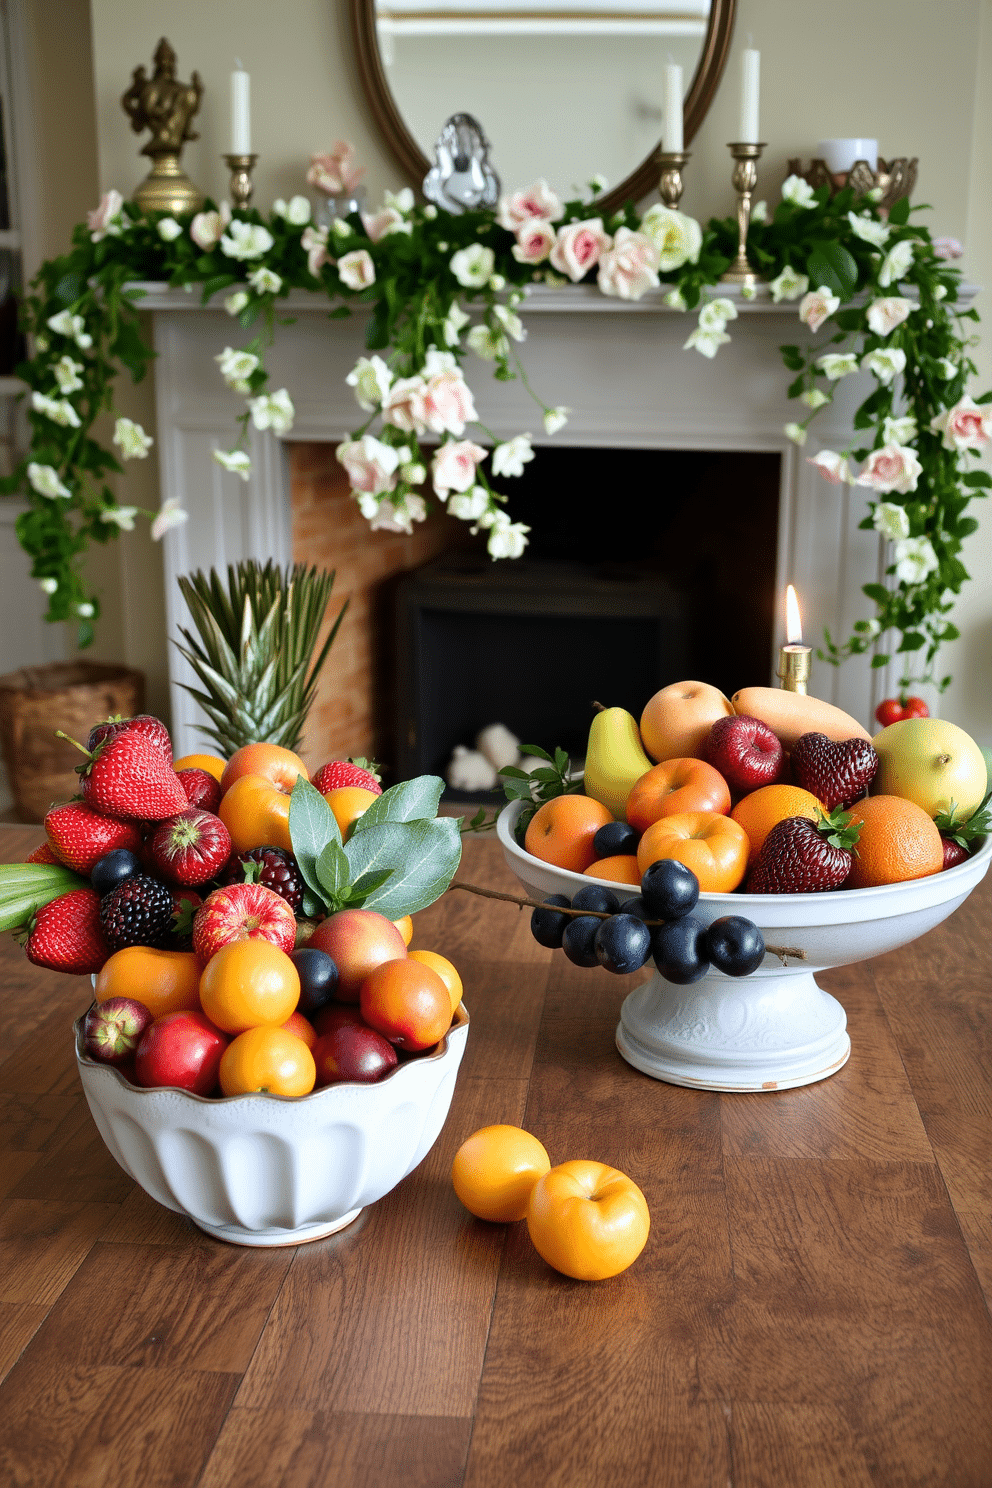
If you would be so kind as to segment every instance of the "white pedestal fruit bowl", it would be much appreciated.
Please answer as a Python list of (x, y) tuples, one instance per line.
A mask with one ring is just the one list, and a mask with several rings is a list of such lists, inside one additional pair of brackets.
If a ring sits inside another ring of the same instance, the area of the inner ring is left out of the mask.
[[(702, 893), (693, 914), (707, 924), (726, 915), (746, 916), (760, 928), (766, 944), (794, 948), (806, 958), (785, 961), (769, 953), (755, 974), (737, 979), (713, 970), (691, 985), (676, 985), (655, 974), (625, 999), (616, 1035), (619, 1052), (633, 1067), (668, 1083), (719, 1091), (769, 1091), (813, 1083), (834, 1073), (846, 1063), (851, 1048), (844, 1008), (814, 979), (817, 972), (876, 957), (919, 938), (954, 913), (985, 875), (992, 859), (991, 835), (966, 862), (930, 877), (874, 888), (806, 894), (752, 895), (737, 893)], [(603, 883), (622, 899), (634, 896), (638, 889), (558, 868), (534, 857), (517, 845), (513, 830), (524, 804), (516, 801), (502, 810), (496, 829), (508, 865), (533, 899), (557, 893), (570, 897), (591, 883)]]

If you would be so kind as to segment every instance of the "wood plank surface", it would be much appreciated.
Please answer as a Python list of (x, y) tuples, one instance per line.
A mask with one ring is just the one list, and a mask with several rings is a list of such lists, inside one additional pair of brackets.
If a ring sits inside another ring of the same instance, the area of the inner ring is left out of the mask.
[[(447, 953), (461, 970), (472, 1027), (450, 1114), (436, 1145), (417, 1171), (337, 1237), (296, 1248), (257, 1250), (221, 1245), (148, 1197), (111, 1160), (91, 1121), (75, 1070), (70, 1023), (89, 1004), (89, 983), (34, 969), (7, 936), (0, 943), (0, 1480), (13, 1488), (371, 1488), (615, 1488), (988, 1488), (992, 1483), (992, 1202), (992, 1030), (989, 925), (992, 884), (983, 883), (952, 919), (910, 948), (822, 976), (848, 1011), (853, 1057), (830, 1081), (793, 1091), (731, 1096), (666, 1086), (626, 1066), (613, 1045), (621, 1000), (638, 980), (578, 969), (532, 941), (526, 912), (456, 891), (416, 918), (417, 945)], [(598, 1285), (574, 1282), (549, 1269), (532, 1248), (525, 1227), (476, 1222), (456, 1202), (448, 1176), (457, 1145), (479, 1125), (521, 1123), (545, 1142), (553, 1162), (584, 1156), (620, 1166), (644, 1189), (653, 1222), (647, 1247), (630, 1271)], [(496, 841), (468, 839), (460, 878), (514, 892)], [(0, 858), (15, 862), (40, 840), (37, 828), (0, 828)]]

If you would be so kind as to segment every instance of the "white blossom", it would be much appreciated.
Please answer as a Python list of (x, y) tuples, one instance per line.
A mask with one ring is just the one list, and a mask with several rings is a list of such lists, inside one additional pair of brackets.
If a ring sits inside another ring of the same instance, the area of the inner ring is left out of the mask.
[(958, 451), (972, 450), (980, 451), (990, 443), (990, 427), (992, 423), (992, 405), (978, 405), (970, 396), (964, 396), (956, 404), (931, 420), (930, 427), (931, 432), (941, 434), (943, 448)]
[(255, 428), (259, 430), (271, 429), (276, 436), (283, 436), (292, 429), (295, 416), (295, 410), (287, 389), (283, 388), (271, 394), (263, 394), (248, 401), (248, 405)]
[(446, 508), (449, 515), (465, 521), (478, 521), (486, 511), (489, 505), (489, 495), (484, 487), (476, 485), (464, 493), (454, 493), (449, 496)]
[(697, 263), (702, 244), (702, 231), (698, 222), (685, 214), (656, 203), (645, 213), (640, 226), (640, 232), (649, 239), (659, 254), (658, 271), (664, 273), (671, 272), (681, 267), (687, 262)]
[(888, 335), (908, 318), (909, 314), (919, 308), (915, 303), (903, 297), (891, 296), (878, 299), (872, 302), (867, 309), (866, 316), (870, 330), (877, 336), (883, 337)]
[(756, 285), (749, 283), (745, 283), (740, 286), (741, 298), (746, 301), (751, 301), (757, 298), (758, 289)]
[(265, 267), (259, 267), (248, 276), (248, 282), (257, 295), (261, 295), (269, 293), (276, 294), (280, 291), (283, 281), (280, 275)]
[(517, 436), (510, 440), (496, 445), (492, 455), (492, 472), (495, 477), (518, 477), (523, 475), (525, 464), (534, 459), (534, 452), (531, 443), (532, 436), (526, 433)]
[(895, 575), (901, 582), (912, 585), (923, 583), (928, 574), (939, 568), (939, 561), (930, 540), (925, 537), (905, 538), (895, 544)]
[(907, 415), (897, 418), (888, 416), (884, 419), (882, 436), (884, 445), (893, 444), (903, 446), (911, 445), (918, 433), (917, 421), (914, 416)]
[(195, 215), (190, 226), (190, 235), (195, 244), (205, 252), (209, 252), (219, 241), (231, 219), (231, 210), (228, 201), (223, 201), (219, 210), (204, 211)]
[(839, 308), (840, 299), (825, 286), (821, 286), (805, 294), (799, 304), (799, 319), (809, 326), (810, 330), (815, 333), (826, 320)]
[(288, 223), (294, 226), (305, 226), (311, 219), (311, 204), (306, 196), (296, 194), (286, 204), (283, 215)]
[(116, 525), (120, 530), (129, 532), (134, 530), (136, 517), (139, 509), (135, 506), (116, 506), (102, 509), (100, 513), (100, 519), (106, 523)]
[(374, 262), (366, 249), (358, 249), (344, 255), (338, 260), (337, 269), (341, 281), (349, 288), (357, 292), (369, 287), (377, 280)]
[(694, 348), (701, 354), (710, 359), (715, 357), (720, 346), (730, 342), (731, 338), (727, 333), (721, 330), (712, 330), (708, 331), (697, 325), (683, 345), (683, 349)]
[(858, 621), (854, 623), (854, 630), (870, 639), (876, 637), (881, 631), (881, 622), (875, 617), (867, 620)]
[(459, 344), (461, 331), (469, 322), (470, 317), (463, 311), (457, 301), (453, 301), (443, 324), (443, 337), (447, 346), (455, 346)]
[(878, 502), (873, 515), (873, 528), (889, 541), (899, 541), (909, 537), (910, 530), (909, 519), (904, 507), (895, 503)]
[(664, 296), (664, 304), (670, 309), (680, 312), (685, 312), (689, 309), (687, 303), (680, 289), (676, 287), (666, 292)]
[(154, 442), (152, 437), (147, 435), (140, 424), (125, 417), (118, 417), (115, 424), (113, 443), (119, 448), (124, 459), (147, 459), (148, 451)]
[(836, 381), (846, 376), (856, 373), (859, 369), (858, 356), (854, 353), (827, 353), (817, 358), (815, 364), (825, 375), (830, 381)]
[(770, 282), (769, 287), (774, 302), (792, 301), (806, 294), (809, 288), (809, 280), (807, 275), (799, 273), (787, 264), (775, 279)]
[(890, 235), (891, 229), (885, 224), (877, 221), (867, 214), (857, 215), (851, 210), (848, 214), (848, 220), (852, 230), (857, 237), (875, 247), (880, 248), (884, 245)]
[(512, 523), (504, 512), (498, 512), (490, 526), (489, 537), (487, 541), (487, 550), (493, 559), (512, 559), (519, 558), (527, 547), (526, 534), (532, 529), (523, 523)]
[(52, 369), (61, 393), (65, 395), (81, 389), (84, 384), (79, 375), (84, 369), (84, 364), (75, 361), (67, 354), (62, 356)]
[(225, 310), (232, 317), (239, 315), (249, 304), (250, 296), (246, 290), (240, 289), (227, 296), (223, 302)]
[(221, 354), (215, 355), (214, 359), (218, 364), (222, 376), (227, 385), (234, 390), (246, 394), (249, 390), (248, 380), (257, 368), (260, 360), (258, 356), (247, 351), (235, 349), (229, 346), (224, 348)]
[(940, 358), (937, 362), (937, 375), (943, 380), (948, 381), (957, 377), (959, 372), (959, 368), (958, 364), (948, 358)]
[(123, 200), (121, 193), (114, 188), (103, 195), (97, 207), (87, 213), (87, 225), (91, 230), (91, 241), (95, 243), (100, 241), (106, 236), (120, 236), (126, 225), (122, 216)]
[(331, 224), (331, 233), (337, 238), (343, 240), (354, 235), (354, 229), (350, 223), (344, 218), (334, 218)]
[(812, 457), (808, 457), (807, 462), (814, 466), (829, 483), (837, 485), (842, 484), (851, 484), (853, 480), (848, 460), (845, 456), (832, 450), (824, 449)]
[(916, 489), (923, 469), (914, 449), (892, 444), (873, 450), (857, 479), (857, 484), (885, 493), (894, 492), (908, 494)]
[(465, 338), (466, 344), (477, 356), (486, 361), (492, 361), (499, 357), (507, 356), (509, 345), (505, 336), (495, 333), (487, 325), (479, 324), (471, 328)]
[(817, 204), (815, 200), (814, 189), (805, 179), (795, 174), (790, 174), (783, 184), (781, 191), (783, 200), (787, 201), (796, 206), (808, 209), (815, 208)]
[(345, 379), (347, 385), (354, 388), (356, 399), (362, 409), (368, 412), (374, 411), (382, 402), (393, 382), (393, 375), (383, 359), (376, 355), (370, 357), (360, 357), (354, 368)]
[(54, 467), (34, 462), (30, 462), (27, 468), (28, 477), (31, 485), (37, 493), (48, 498), (71, 498), (72, 494), (71, 490), (63, 483)]
[(220, 238), (220, 246), (223, 253), (230, 258), (241, 261), (250, 260), (262, 257), (275, 243), (271, 234), (263, 225), (235, 219), (228, 225), (228, 231)]
[(384, 203), (387, 208), (391, 208), (404, 215), (412, 211), (415, 201), (413, 190), (409, 187), (405, 187), (395, 194), (387, 189), (384, 193)]
[(182, 508), (178, 497), (170, 497), (163, 502), (158, 513), (151, 524), (150, 533), (152, 540), (158, 541), (169, 531), (187, 522), (190, 514)]
[(498, 293), (505, 289), (506, 285), (506, 277), (499, 273), (493, 273), (490, 277), (489, 282), (489, 288)]
[(888, 385), (892, 383), (894, 377), (902, 373), (906, 364), (906, 354), (901, 348), (879, 348), (869, 353), (864, 359), (863, 365), (875, 375), (881, 384)]
[(478, 243), (474, 243), (457, 251), (451, 258), (449, 268), (458, 282), (468, 288), (482, 288), (488, 283), (495, 265), (495, 255), (493, 250)]
[(766, 200), (762, 199), (753, 205), (751, 213), (751, 223), (762, 224), (766, 222), (768, 217), (768, 205)]
[(493, 305), (493, 316), (514, 341), (521, 342), (526, 339), (527, 333), (519, 316), (502, 304)]
[(212, 453), (213, 459), (227, 471), (237, 475), (242, 481), (248, 482), (251, 472), (251, 459), (245, 450), (234, 450), (226, 452), (215, 448)]
[(60, 426), (77, 428), (81, 427), (81, 421), (74, 407), (68, 400), (51, 398), (37, 391), (32, 391), (32, 405), (35, 410), (47, 417)]
[(821, 390), (817, 388), (813, 388), (805, 391), (800, 395), (800, 401), (808, 408), (815, 410), (827, 404), (831, 401), (830, 397)]
[(82, 618), (91, 618), (95, 613), (95, 607), (91, 602), (87, 601), (77, 602), (74, 607), (76, 613)]
[(157, 231), (161, 239), (166, 242), (171, 242), (182, 235), (183, 228), (173, 217), (167, 216), (157, 222)]
[(699, 311), (698, 325), (705, 332), (722, 331), (727, 323), (738, 318), (736, 307), (730, 299), (722, 297), (705, 302)]
[(53, 577), (46, 577), (38, 580), (39, 588), (46, 594), (51, 595), (57, 592), (58, 586), (58, 581)]
[(784, 425), (783, 431), (788, 438), (799, 447), (805, 445), (808, 435), (808, 431), (801, 425), (795, 422), (791, 422)]
[(418, 485), (423, 484), (427, 477), (427, 469), (421, 462), (404, 463), (400, 467), (400, 477), (410, 485)]
[(80, 349), (89, 349), (93, 343), (92, 336), (86, 333), (84, 317), (65, 310), (48, 318), (47, 323), (50, 329), (73, 340)]
[(878, 276), (879, 285), (884, 288), (899, 282), (908, 271), (913, 261), (914, 243), (912, 239), (903, 239), (894, 245), (883, 260)]
[(568, 419), (571, 409), (564, 406), (558, 406), (544, 410), (543, 422), (545, 431), (551, 437), (567, 425)]

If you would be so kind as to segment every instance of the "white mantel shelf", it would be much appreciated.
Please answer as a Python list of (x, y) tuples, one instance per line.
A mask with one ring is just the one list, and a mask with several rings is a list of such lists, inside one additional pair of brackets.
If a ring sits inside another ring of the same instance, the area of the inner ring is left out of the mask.
[[(798, 319), (796, 302), (775, 304), (765, 286), (748, 302), (736, 286), (719, 286), (738, 307), (729, 342), (712, 361), (682, 347), (697, 318), (668, 308), (659, 289), (632, 303), (604, 297), (594, 285), (531, 288), (521, 312), (529, 334), (521, 352), (530, 383), (550, 404), (570, 407), (569, 426), (552, 440), (543, 433), (540, 413), (520, 381), (497, 383), (489, 366), (468, 355), (466, 369), (482, 422), (500, 439), (531, 430), (535, 443), (658, 450), (658, 500), (665, 500), (665, 450), (773, 451), (781, 456), (777, 586), (797, 585), (808, 636), (846, 636), (853, 621), (871, 612), (860, 585), (884, 578), (884, 549), (874, 535), (857, 527), (866, 509), (864, 491), (829, 485), (807, 462), (821, 448), (845, 448), (850, 442), (854, 410), (875, 384), (867, 373), (846, 378), (834, 386), (834, 402), (819, 414), (801, 451), (784, 435), (784, 426), (803, 412), (785, 396), (789, 379), (778, 349), (783, 340), (803, 344), (811, 335)], [(288, 470), (281, 441), (249, 428), (252, 478), (246, 483), (221, 469), (211, 451), (233, 446), (244, 401), (225, 388), (213, 358), (226, 346), (243, 344), (250, 336), (224, 311), (221, 294), (203, 307), (200, 294), (149, 282), (137, 307), (154, 315), (159, 456), (163, 496), (179, 496), (191, 519), (163, 540), (169, 636), (187, 621), (175, 575), (252, 556), (288, 562), (292, 555)], [(326, 295), (296, 290), (277, 304), (277, 314), (294, 322), (276, 327), (275, 343), (265, 356), (272, 388), (287, 386), (297, 411), (290, 440), (338, 441), (362, 419), (345, 378), (364, 349), (365, 314), (330, 321)], [(869, 725), (875, 703), (895, 686), (891, 668), (871, 670), (863, 657), (838, 670), (815, 661), (812, 689)], [(192, 679), (171, 646), (175, 743), (182, 754), (199, 747), (196, 707), (178, 684)], [(623, 489), (609, 492), (604, 512), (623, 510)], [(549, 467), (549, 510), (564, 510)], [(777, 616), (775, 647), (784, 639)], [(512, 511), (512, 481), (505, 484)]]

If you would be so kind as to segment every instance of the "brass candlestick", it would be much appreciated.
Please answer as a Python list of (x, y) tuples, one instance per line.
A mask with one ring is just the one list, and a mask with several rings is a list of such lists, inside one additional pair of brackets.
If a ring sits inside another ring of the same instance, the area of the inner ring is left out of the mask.
[(783, 690), (806, 695), (810, 671), (811, 655), (811, 647), (802, 644), (790, 643), (780, 647), (779, 666), (777, 672)]
[(660, 150), (657, 157), (661, 173), (659, 185), (659, 193), (665, 206), (673, 210), (678, 210), (683, 188), (682, 170), (690, 157), (690, 152), (682, 151), (668, 151)]
[(162, 37), (154, 54), (155, 72), (149, 80), (142, 65), (134, 69), (131, 85), (120, 100), (135, 133), (150, 127), (153, 135), (140, 152), (153, 160), (152, 171), (134, 192), (134, 199), (143, 211), (161, 211), (178, 214), (196, 211), (203, 205), (204, 195), (187, 177), (179, 163), (184, 142), (198, 138), (190, 124), (199, 109), (204, 90), (199, 76), (195, 71), (189, 84), (176, 80), (177, 56), (167, 40)]
[(732, 183), (738, 196), (737, 214), (739, 239), (737, 256), (726, 272), (721, 277), (720, 282), (727, 283), (754, 285), (761, 282), (760, 277), (752, 268), (747, 257), (746, 246), (751, 214), (751, 198), (757, 182), (757, 162), (766, 146), (762, 143), (733, 142), (728, 146), (735, 161)]
[(226, 154), (222, 157), (231, 171), (230, 194), (234, 209), (248, 209), (253, 193), (253, 184), (251, 173), (259, 157), (256, 153), (250, 154)]

